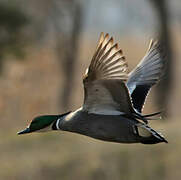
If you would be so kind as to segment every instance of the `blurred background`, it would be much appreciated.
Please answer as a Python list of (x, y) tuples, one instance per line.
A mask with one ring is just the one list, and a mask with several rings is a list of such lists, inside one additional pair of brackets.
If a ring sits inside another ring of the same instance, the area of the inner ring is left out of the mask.
[[(141, 0), (111, 0), (81, 0), (33, 0), (29, 1), (19, 0), (0, 0), (0, 114), (1, 118), (0, 133), (0, 179), (13, 180), (29, 180), (33, 179), (44, 180), (67, 180), (71, 179), (88, 180), (144, 180), (163, 180), (180, 179), (181, 175), (180, 169), (181, 165), (181, 135), (180, 131), (181, 123), (180, 119), (181, 113), (181, 82), (181, 0), (151, 0), (147, 1)], [(122, 49), (127, 59), (130, 71), (138, 63), (145, 53), (151, 38), (157, 38), (164, 42), (167, 52), (167, 60), (168, 66), (165, 79), (157, 86), (153, 88), (145, 104), (144, 113), (164, 110), (163, 119), (151, 122), (151, 126), (165, 135), (169, 143), (149, 146), (138, 144), (129, 145), (103, 142), (79, 135), (65, 132), (55, 132), (17, 136), (16, 132), (24, 128), (33, 117), (44, 114), (60, 114), (70, 110), (74, 110), (82, 105), (83, 93), (82, 76), (93, 55), (99, 35), (101, 31), (110, 33)]]

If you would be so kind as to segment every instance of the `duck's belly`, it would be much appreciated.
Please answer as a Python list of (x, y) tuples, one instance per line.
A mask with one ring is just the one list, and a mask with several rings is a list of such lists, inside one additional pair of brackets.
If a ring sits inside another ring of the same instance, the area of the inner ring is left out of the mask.
[[(116, 119), (106, 119), (102, 120), (102, 119), (95, 121), (90, 124), (89, 125), (90, 129), (89, 130), (88, 136), (106, 141), (120, 142), (123, 143), (133, 143), (138, 141), (138, 139), (135, 133), (133, 127), (135, 125), (132, 125), (128, 123), (130, 122), (125, 119), (118, 119), (114, 118)], [(82, 134), (84, 134), (87, 132), (82, 131)]]
[(124, 117), (120, 116), (99, 115), (91, 114), (81, 114), (81, 116), (74, 117), (71, 121), (67, 122), (67, 126), (64, 127), (64, 130), (73, 132), (81, 134), (98, 139), (106, 141), (118, 142), (123, 143), (134, 143), (139, 142), (139, 138), (135, 131), (134, 126), (136, 122), (136, 120), (130, 120)]

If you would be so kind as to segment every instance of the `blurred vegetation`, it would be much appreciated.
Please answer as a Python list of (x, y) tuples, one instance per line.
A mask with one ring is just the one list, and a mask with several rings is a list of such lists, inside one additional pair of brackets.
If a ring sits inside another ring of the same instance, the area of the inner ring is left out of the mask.
[(24, 14), (22, 10), (14, 4), (6, 3), (0, 3), (0, 71), (2, 70), (3, 60), (5, 60), (6, 55), (12, 54), (13, 55), (19, 58), (23, 56), (24, 55), (25, 37), (23, 37), (23, 28), (27, 25), (29, 21), (28, 17)]
[(161, 81), (157, 87), (156, 100), (157, 104), (160, 109), (164, 109), (164, 111), (163, 116), (165, 117), (169, 115), (168, 112), (169, 95), (171, 91), (172, 83), (173, 59), (171, 41), (170, 24), (169, 10), (169, 6), (168, 1), (164, 0), (158, 0), (160, 1), (155, 0), (151, 0), (152, 3), (154, 8), (155, 8), (157, 16), (159, 21), (158, 34), (158, 38), (160, 42), (162, 42), (165, 47), (166, 61), (167, 66), (165, 70), (165, 75), (163, 80)]

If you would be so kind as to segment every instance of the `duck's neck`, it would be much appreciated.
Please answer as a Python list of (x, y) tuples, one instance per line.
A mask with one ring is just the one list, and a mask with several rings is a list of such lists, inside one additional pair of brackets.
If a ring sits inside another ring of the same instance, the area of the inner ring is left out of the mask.
[(71, 112), (68, 112), (60, 115), (58, 115), (58, 119), (54, 122), (52, 126), (52, 130), (61, 130), (61, 121), (64, 121), (62, 120), (66, 117), (65, 116), (69, 114)]

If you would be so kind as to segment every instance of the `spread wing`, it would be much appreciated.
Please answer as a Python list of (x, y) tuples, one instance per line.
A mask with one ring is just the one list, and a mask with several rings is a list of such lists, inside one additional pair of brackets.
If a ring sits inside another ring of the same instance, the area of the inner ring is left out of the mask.
[(133, 109), (127, 87), (124, 82), (127, 80), (128, 74), (128, 66), (126, 60), (122, 54), (122, 50), (118, 49), (118, 45), (113, 43), (113, 37), (109, 38), (108, 34), (105, 35), (101, 33), (96, 50), (93, 56), (89, 67), (86, 71), (83, 81), (84, 85), (84, 102), (83, 107), (86, 111), (94, 113), (107, 114), (105, 113), (112, 114), (120, 114), (120, 112), (130, 113)]
[(150, 44), (149, 48), (146, 54), (141, 61), (132, 72), (129, 73), (129, 77), (127, 82), (127, 86), (132, 99), (132, 102), (134, 107), (137, 111), (141, 113), (146, 98), (148, 93), (152, 86), (158, 82), (161, 78), (163, 76), (166, 62), (165, 59), (165, 52), (162, 45), (159, 43), (155, 41), (151, 41)]

